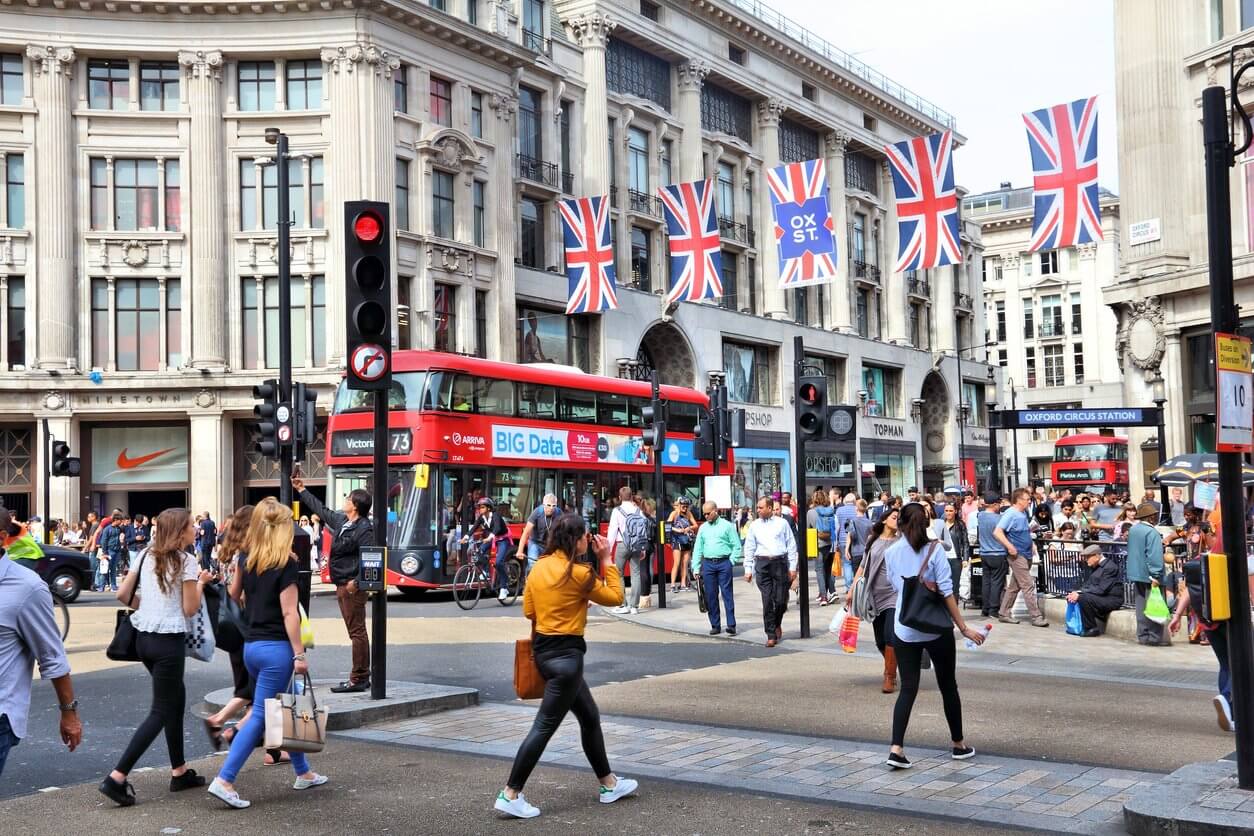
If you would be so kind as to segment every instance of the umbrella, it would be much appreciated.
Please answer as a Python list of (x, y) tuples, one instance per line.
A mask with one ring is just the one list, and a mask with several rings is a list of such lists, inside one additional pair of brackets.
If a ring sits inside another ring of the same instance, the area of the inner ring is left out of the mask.
[[(1192, 453), (1178, 455), (1170, 459), (1150, 476), (1158, 484), (1173, 487), (1185, 487), (1196, 481), (1218, 481), (1218, 457), (1212, 453)], [(1245, 463), (1242, 468), (1242, 479), (1245, 486), (1254, 485), (1254, 468)]]

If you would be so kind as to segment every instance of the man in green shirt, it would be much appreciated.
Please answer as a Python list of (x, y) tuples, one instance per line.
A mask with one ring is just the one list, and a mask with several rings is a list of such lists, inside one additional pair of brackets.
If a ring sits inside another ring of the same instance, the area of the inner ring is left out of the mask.
[(704, 523), (698, 529), (693, 547), (691, 568), (694, 574), (700, 573), (707, 605), (707, 614), (711, 625), (710, 636), (716, 636), (722, 631), (718, 596), (721, 591), (727, 618), (727, 635), (736, 635), (735, 611), (733, 596), (733, 565), (741, 563), (741, 541), (734, 525), (719, 515), (717, 504), (707, 501), (703, 506)]

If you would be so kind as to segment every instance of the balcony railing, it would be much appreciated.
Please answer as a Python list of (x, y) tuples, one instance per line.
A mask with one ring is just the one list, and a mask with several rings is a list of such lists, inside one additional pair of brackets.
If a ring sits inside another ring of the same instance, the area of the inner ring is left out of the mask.
[(1067, 331), (1065, 325), (1060, 321), (1046, 321), (1039, 324), (1038, 337), (1045, 338), (1066, 336)]
[(558, 176), (559, 170), (557, 164), (528, 156), (520, 153), (516, 156), (518, 169), (518, 176), (522, 179), (547, 186), (553, 189), (558, 189)]
[(848, 152), (845, 156), (845, 178), (846, 188), (878, 195), (880, 177), (879, 172), (879, 164), (873, 159), (859, 152)]
[(969, 311), (973, 309), (973, 299), (970, 294), (955, 292), (954, 303), (956, 308)]
[(533, 31), (526, 29), (522, 29), (522, 44), (525, 48), (535, 52), (549, 54), (550, 44), (549, 39), (544, 37), (543, 33)]
[(662, 207), (660, 199), (653, 195), (632, 189), (628, 189), (628, 210), (658, 218), (662, 218)]
[(907, 281), (907, 294), (926, 298), (930, 298), (930, 286), (928, 280), (914, 278)]
[(851, 259), (854, 277), (865, 282), (876, 285), (880, 283), (881, 275), (880, 268), (877, 266), (858, 259)]
[(725, 239), (747, 245), (753, 246), (753, 233), (751, 229), (743, 223), (736, 222), (730, 219), (720, 217), (718, 220), (720, 236)]
[(562, 171), (562, 190), (564, 194), (574, 194), (574, 176), (573, 172), (567, 171)]

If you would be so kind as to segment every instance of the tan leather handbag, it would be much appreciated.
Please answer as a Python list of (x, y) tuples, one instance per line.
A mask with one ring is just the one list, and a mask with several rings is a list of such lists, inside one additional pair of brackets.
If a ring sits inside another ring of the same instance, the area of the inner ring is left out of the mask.
[(531, 637), (515, 641), (514, 685), (517, 696), (521, 699), (537, 699), (543, 696), (546, 683), (537, 666), (534, 657), (534, 639), (536, 634), (533, 620), (532, 625)]
[(294, 674), (287, 691), (265, 701), (265, 724), (264, 747), (268, 749), (280, 749), (291, 752), (314, 753), (320, 752), (325, 748), (328, 708), (317, 704), (310, 677), (303, 674), (303, 693), (295, 693), (296, 678)]

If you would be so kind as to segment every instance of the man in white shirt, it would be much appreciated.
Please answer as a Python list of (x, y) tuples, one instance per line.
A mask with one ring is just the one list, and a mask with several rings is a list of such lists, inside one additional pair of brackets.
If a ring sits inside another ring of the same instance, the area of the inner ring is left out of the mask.
[(798, 553), (796, 539), (788, 522), (781, 516), (774, 516), (774, 503), (770, 498), (764, 497), (757, 504), (758, 518), (749, 525), (743, 548), (746, 583), (752, 581), (756, 573), (763, 606), (764, 628), (767, 636), (766, 647), (774, 647), (782, 637), (782, 619), (787, 609), (790, 585), (797, 575)]
[[(639, 508), (633, 500), (633, 494), (630, 487), (622, 486), (618, 493), (619, 502), (610, 515), (606, 538), (609, 545), (610, 553), (613, 555), (621, 578), (629, 557), (625, 540), (625, 526), (627, 517), (638, 512)], [(639, 578), (633, 576), (630, 590), (628, 590), (624, 604), (612, 611), (619, 614), (631, 613), (633, 607), (639, 609), (641, 583)]]

